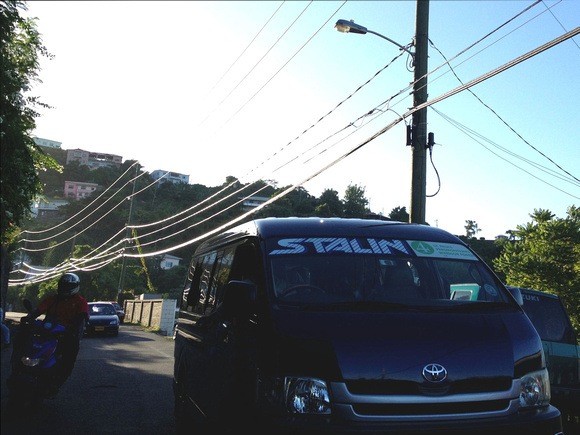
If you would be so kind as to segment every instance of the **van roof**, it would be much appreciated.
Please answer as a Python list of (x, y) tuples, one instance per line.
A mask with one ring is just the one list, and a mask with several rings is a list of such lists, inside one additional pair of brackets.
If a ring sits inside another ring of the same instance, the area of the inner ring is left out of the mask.
[(225, 231), (220, 234), (209, 239), (199, 246), (198, 252), (219, 246), (231, 241), (253, 236), (261, 238), (300, 237), (373, 237), (428, 241), (435, 242), (465, 244), (461, 239), (442, 229), (425, 225), (375, 219), (342, 218), (300, 217), (271, 217), (254, 220), (237, 226)]

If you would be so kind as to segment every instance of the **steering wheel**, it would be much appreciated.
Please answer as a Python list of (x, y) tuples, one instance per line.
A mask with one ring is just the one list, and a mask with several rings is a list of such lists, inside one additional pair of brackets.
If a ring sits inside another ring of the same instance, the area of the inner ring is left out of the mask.
[(312, 284), (305, 283), (293, 285), (287, 288), (280, 292), (279, 296), (284, 297), (290, 294), (295, 293), (312, 293), (316, 292), (324, 294), (327, 292), (324, 289)]

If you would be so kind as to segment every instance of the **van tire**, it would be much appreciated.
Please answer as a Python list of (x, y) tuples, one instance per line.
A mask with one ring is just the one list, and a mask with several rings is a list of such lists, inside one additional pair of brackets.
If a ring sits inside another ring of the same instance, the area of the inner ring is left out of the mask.
[(196, 433), (197, 434), (208, 434), (208, 427), (207, 423), (193, 417), (192, 414), (194, 411), (191, 407), (188, 400), (186, 391), (184, 387), (185, 383), (186, 373), (185, 369), (181, 369), (176, 382), (174, 382), (174, 417), (176, 432), (177, 435)]

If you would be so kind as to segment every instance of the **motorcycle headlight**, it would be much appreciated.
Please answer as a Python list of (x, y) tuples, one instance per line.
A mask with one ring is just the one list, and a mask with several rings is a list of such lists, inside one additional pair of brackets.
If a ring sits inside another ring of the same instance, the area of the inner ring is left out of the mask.
[(520, 406), (523, 408), (538, 407), (548, 405), (551, 398), (551, 393), (548, 373), (547, 369), (536, 371), (524, 375), (520, 380), (520, 386), (521, 384), (519, 399)]
[(286, 408), (290, 413), (297, 414), (308, 414), (327, 415), (331, 413), (330, 401), (327, 386), (325, 382), (321, 380), (313, 378), (291, 377), (286, 377), (284, 386), (285, 396), (285, 404)]

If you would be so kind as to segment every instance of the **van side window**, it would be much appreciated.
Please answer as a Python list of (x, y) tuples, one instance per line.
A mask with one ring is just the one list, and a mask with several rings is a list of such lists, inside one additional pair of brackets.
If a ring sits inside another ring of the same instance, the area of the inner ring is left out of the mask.
[(199, 259), (191, 262), (187, 278), (187, 282), (184, 292), (183, 290), (182, 308), (188, 311), (192, 311), (194, 306), (199, 299), (199, 282), (201, 277), (202, 265), (201, 260)]
[(217, 306), (221, 303), (223, 291), (223, 287), (227, 284), (229, 276), (231, 271), (231, 267), (234, 255), (234, 247), (230, 247), (218, 253), (214, 270), (212, 276), (209, 294), (208, 303), (205, 310), (205, 314), (209, 314), (213, 312)]
[(209, 290), (211, 283), (212, 270), (215, 264), (215, 262), (217, 255), (216, 251), (205, 255), (203, 259), (203, 263), (201, 267), (199, 286), (199, 297), (193, 309), (193, 313), (203, 314), (209, 297)]

